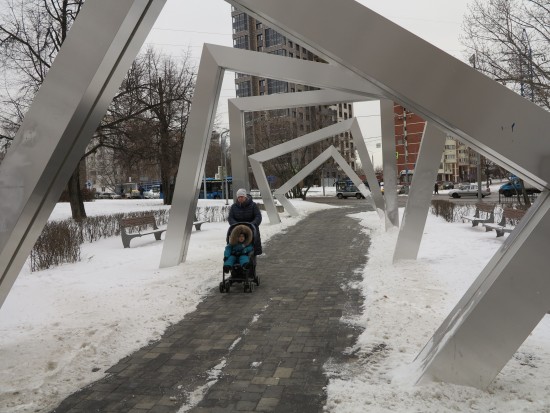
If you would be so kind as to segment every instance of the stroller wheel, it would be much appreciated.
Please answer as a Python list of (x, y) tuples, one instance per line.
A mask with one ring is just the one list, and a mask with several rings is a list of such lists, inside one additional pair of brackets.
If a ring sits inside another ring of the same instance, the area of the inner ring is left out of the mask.
[(260, 279), (259, 275), (255, 274), (254, 279), (254, 281), (257, 287), (258, 286), (260, 285)]
[(220, 282), (219, 287), (220, 292), (223, 293), (225, 292), (225, 286), (224, 282)]

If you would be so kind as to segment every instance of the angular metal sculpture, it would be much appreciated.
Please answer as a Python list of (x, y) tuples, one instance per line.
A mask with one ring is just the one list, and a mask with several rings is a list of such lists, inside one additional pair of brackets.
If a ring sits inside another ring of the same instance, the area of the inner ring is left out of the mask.
[(434, 125), (428, 122), (425, 125), (419, 153), (410, 189), (408, 198), (393, 257), (394, 262), (403, 259), (408, 259), (415, 260), (417, 257), (431, 201), (434, 183), (436, 179), (445, 143), (446, 134), (441, 131)]
[[(307, 85), (344, 91), (351, 91), (368, 99), (378, 98), (381, 94), (379, 89), (351, 72), (331, 65), (232, 48), (214, 45), (205, 44), (201, 59), (193, 101), (193, 108), (190, 115), (179, 170), (189, 172), (178, 178), (176, 182), (171, 212), (160, 264), (161, 267), (175, 266), (184, 261), (188, 247), (206, 155), (212, 129), (212, 121), (215, 113), (221, 86), (220, 80), (225, 70), (229, 70)], [(239, 148), (237, 156), (242, 158), (243, 148)]]
[(307, 106), (328, 105), (334, 104), (340, 102), (357, 102), (371, 100), (365, 96), (334, 90), (318, 90), (312, 91), (268, 95), (262, 96), (246, 97), (228, 100), (228, 107), (230, 130), (231, 159), (233, 187), (250, 189), (247, 170), (248, 162), (246, 151), (244, 116), (245, 112)]
[[(276, 197), (289, 213), (291, 216), (295, 216), (299, 215), (298, 211), (286, 197), (286, 193), (292, 189), (296, 185), (314, 171), (325, 162), (332, 157), (357, 187), (366, 199), (370, 198), (371, 194), (359, 177), (347, 163), (346, 161), (334, 146), (330, 146), (316, 158), (307, 165), (292, 178), (274, 192), (274, 196)], [(375, 208), (376, 206), (374, 201), (370, 201)]]
[[(409, 108), (450, 135), (457, 136), (475, 150), (531, 183), (546, 189), (479, 277), (418, 357), (422, 376), (484, 388), (492, 380), (547, 311), (550, 291), (550, 279), (547, 275), (546, 248), (550, 240), (550, 201), (547, 193), (550, 188), (550, 142), (540, 137), (550, 131), (550, 114), (501, 85), (398, 26), (352, 0), (304, 0), (297, 2), (290, 0), (226, 0), (231, 4), (266, 23), (330, 61), (345, 67), (384, 90), (386, 97)], [(321, 16), (330, 16), (331, 26), (355, 28), (336, 32), (319, 30), (319, 23), (313, 19), (302, 19), (312, 11)], [(402, 68), (403, 50), (414, 53), (415, 58), (407, 60), (407, 71)], [(530, 271), (522, 270), (528, 265)]]
[[(261, 164), (266, 161), (315, 143), (346, 131), (353, 129), (352, 135), (357, 147), (362, 149), (359, 152), (360, 158), (365, 171), (368, 171), (367, 178), (370, 186), (374, 189), (371, 196), (366, 196), (371, 193), (359, 179), (356, 184), (359, 189), (367, 199), (372, 200), (374, 208), (383, 214), (384, 207), (380, 189), (378, 185), (366, 146), (362, 134), (355, 118), (352, 118), (310, 133), (302, 136), (290, 141), (280, 144), (249, 156), (250, 163), (258, 186), (262, 194), (268, 194), (265, 196), (262, 195), (267, 213), (271, 223), (280, 223), (280, 218), (276, 209), (265, 173)], [(345, 167), (341, 165), (349, 177), (356, 175), (346, 162)], [(290, 211), (295, 211), (289, 203), (279, 198), (280, 202), (286, 205)]]
[(6, 297), (61, 194), (115, 93), (165, 3), (165, 0), (138, 1), (133, 0), (88, 1), (83, 7), (23, 121), (14, 141), (0, 167), (0, 307)]
[[(205, 48), (182, 158), (180, 172), (186, 171), (178, 180), (161, 265), (176, 265), (184, 259), (213, 119), (224, 69), (396, 101), (413, 110), (445, 132), (458, 137), (478, 152), (545, 190), (417, 358), (421, 376), (484, 388), (488, 385), (548, 310), (550, 287), (545, 256), (550, 234), (550, 142), (542, 138), (550, 128), (550, 114), (431, 45), (352, 0), (277, 0), (227, 0), (232, 4), (269, 24), (333, 63), (328, 65), (211, 46)], [(86, 3), (0, 168), (0, 304), (4, 300), (30, 250), (124, 74), (163, 5), (165, 0), (97, 0)], [(302, 18), (312, 13), (329, 19), (333, 27), (351, 27), (355, 30), (321, 31), (318, 20)], [(416, 57), (407, 61), (407, 70), (402, 69), (403, 49)]]

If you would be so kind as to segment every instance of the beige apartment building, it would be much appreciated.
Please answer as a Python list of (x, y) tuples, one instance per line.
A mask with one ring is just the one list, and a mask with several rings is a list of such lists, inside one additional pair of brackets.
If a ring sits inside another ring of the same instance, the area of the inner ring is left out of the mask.
[[(264, 149), (262, 143), (266, 134), (284, 134), (290, 140), (354, 116), (352, 104), (342, 103), (329, 106), (313, 106), (249, 113), (245, 114), (245, 126), (248, 152), (252, 153)], [(233, 29), (233, 47), (277, 55), (283, 58), (300, 59), (320, 62), (324, 61), (302, 45), (292, 41), (268, 26), (233, 7), (232, 11)], [(235, 77), (236, 93), (238, 97), (270, 95), (276, 93), (293, 93), (317, 89), (309, 86), (237, 73)], [(304, 163), (308, 163), (315, 158), (330, 145), (334, 145), (354, 170), (357, 168), (356, 153), (350, 132), (346, 132), (307, 148)], [(315, 177), (315, 184), (320, 184), (323, 177), (329, 184), (343, 175), (334, 163), (323, 168), (319, 175)]]

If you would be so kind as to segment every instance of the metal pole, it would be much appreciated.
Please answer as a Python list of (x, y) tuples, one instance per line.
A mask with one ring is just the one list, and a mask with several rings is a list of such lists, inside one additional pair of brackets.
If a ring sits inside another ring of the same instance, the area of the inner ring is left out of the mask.
[[(225, 139), (224, 137), (223, 144), (223, 174), (224, 178), (225, 198), (225, 205), (228, 205), (228, 189), (227, 168), (227, 156), (225, 144)], [(220, 147), (222, 144), (222, 140), (220, 140)], [(226, 135), (228, 131), (225, 131)]]
[(403, 137), (404, 151), (405, 173), (406, 171), (405, 178), (405, 183), (409, 184), (408, 167), (408, 145), (407, 138), (408, 140), (407, 133), (407, 111), (404, 107), (403, 110), (403, 131), (404, 135)]
[(222, 199), (225, 198), (225, 193), (224, 182), (223, 182), (225, 174), (224, 170), (223, 157), (223, 149), (222, 144), (223, 146), (222, 140), (224, 131), (223, 133), (222, 131), (219, 135), (220, 156), (220, 161), (222, 169), (221, 173), (222, 185)]

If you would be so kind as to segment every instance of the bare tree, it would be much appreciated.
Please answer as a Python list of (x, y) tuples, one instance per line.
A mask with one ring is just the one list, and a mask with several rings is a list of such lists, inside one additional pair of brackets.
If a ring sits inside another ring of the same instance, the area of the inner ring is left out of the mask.
[(550, 106), (550, 2), (545, 0), (475, 0), (468, 7), (468, 13), (463, 24), (464, 34), (461, 40), (468, 50), (471, 61), (479, 71), (500, 82), (548, 110)]
[[(9, 76), (9, 83), (5, 80), (1, 101), (7, 109), (0, 119), (0, 124), (3, 131), (0, 136), (6, 146), (13, 139), (25, 113), (45, 77), (85, 0), (7, 0), (7, 4), (0, 16), (0, 61), (4, 69), (4, 76)], [(68, 183), (68, 189), (73, 217), (78, 219), (86, 216), (79, 183), (80, 179), (80, 167), (77, 166)]]
[(121, 88), (121, 94), (114, 101), (102, 127), (102, 131), (109, 131), (110, 141), (114, 149), (119, 151), (122, 160), (128, 168), (135, 164), (144, 167), (159, 166), (161, 177), (165, 204), (171, 204), (173, 188), (178, 171), (180, 157), (191, 105), (191, 98), (194, 92), (195, 78), (195, 68), (191, 65), (187, 55), (180, 59), (161, 55), (150, 48), (134, 62)]
[[(175, 179), (194, 86), (195, 74), (186, 55), (179, 61), (157, 55), (150, 49), (135, 62), (92, 140), (83, 159), (103, 148), (113, 151), (112, 160), (117, 165), (138, 167), (159, 166), (163, 183), (166, 203), (171, 203), (173, 183)], [(0, 116), (0, 140), (5, 148), (13, 139), (26, 112), (85, 0), (7, 0), (7, 4), (0, 16), (0, 62), (5, 69), (4, 87), (0, 89), (0, 101), (5, 109)], [(80, 219), (86, 216), (80, 186), (80, 167), (77, 167), (69, 180), (68, 189), (73, 218)], [(111, 175), (117, 171), (112, 168)]]

